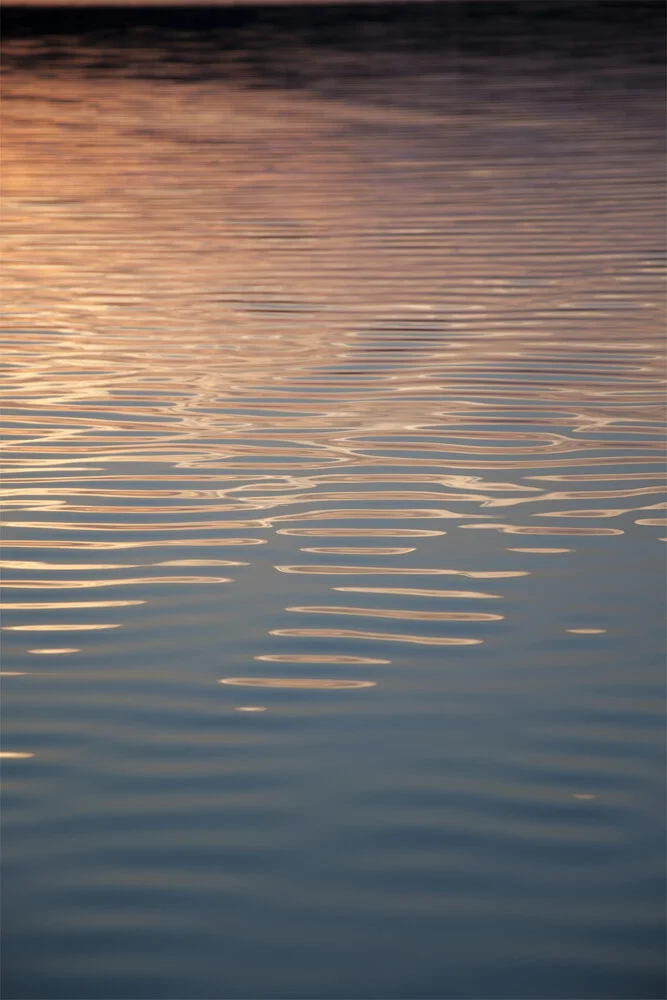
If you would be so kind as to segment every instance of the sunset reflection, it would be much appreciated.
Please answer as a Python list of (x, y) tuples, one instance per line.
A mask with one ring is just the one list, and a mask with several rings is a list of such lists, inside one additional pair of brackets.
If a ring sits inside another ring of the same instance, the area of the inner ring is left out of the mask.
[(5, 9), (3, 113), (5, 284), (2, 364), (4, 443), (3, 663), (5, 996), (20, 998), (369, 998), (664, 997), (659, 872), (663, 872), (664, 578), (655, 543), (664, 527), (664, 85), (658, 3), (483, 2), (264, 5), (110, 8)]

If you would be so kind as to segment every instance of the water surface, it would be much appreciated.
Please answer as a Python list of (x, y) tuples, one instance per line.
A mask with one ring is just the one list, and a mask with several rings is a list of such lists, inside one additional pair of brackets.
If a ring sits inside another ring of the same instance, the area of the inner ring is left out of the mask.
[(663, 557), (663, 121), (656, 4), (619, 5), (604, 19), (548, 18), (538, 5), (454, 6), (387, 8), (175, 17), (14, 22), (5, 43), (5, 545), (4, 550), (5, 1000), (656, 1000), (663, 997)]

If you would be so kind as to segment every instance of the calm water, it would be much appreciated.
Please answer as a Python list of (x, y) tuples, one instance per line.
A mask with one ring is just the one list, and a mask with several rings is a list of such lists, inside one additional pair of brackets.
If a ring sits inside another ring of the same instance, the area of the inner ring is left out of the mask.
[(659, 8), (634, 3), (584, 27), (500, 5), (491, 20), (458, 3), (427, 8), (217, 16), (163, 23), (23, 25), (5, 40), (5, 365), (4, 733), (4, 1000), (655, 1000), (663, 997), (663, 498), (661, 482), (663, 166)]

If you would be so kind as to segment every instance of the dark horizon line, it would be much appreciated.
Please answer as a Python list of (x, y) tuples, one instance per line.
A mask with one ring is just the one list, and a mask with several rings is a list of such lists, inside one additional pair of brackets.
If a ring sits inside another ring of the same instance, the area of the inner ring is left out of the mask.
[[(2, 5), (2, 39), (89, 35), (124, 34), (142, 28), (160, 31), (207, 30), (242, 31), (260, 24), (279, 30), (304, 32), (318, 42), (348, 36), (354, 25), (374, 24), (394, 34), (405, 29), (426, 43), (429, 39), (434, 43), (455, 31), (462, 45), (467, 37), (476, 38), (481, 29), (498, 46), (516, 46), (526, 33), (544, 45), (563, 43), (622, 51), (631, 37), (652, 61), (660, 61), (658, 50), (664, 53), (666, 6), (663, 0), (481, 0), (300, 0), (204, 0), (200, 2), (140, 2), (76, 2), (23, 2), (12, 0)], [(374, 45), (370, 37), (365, 44)]]
[(172, 0), (125, 0), (96, 2), (96, 0), (47, 0), (11, 0), (0, 4), (0, 12), (29, 12), (62, 10), (111, 11), (120, 9), (131, 10), (222, 10), (248, 6), (260, 8), (286, 7), (295, 8), (314, 6), (336, 6), (341, 5), (355, 7), (382, 6), (407, 8), (449, 6), (503, 7), (531, 14), (548, 13), (554, 14), (559, 12), (585, 14), (596, 9), (655, 10), (665, 10), (664, 0)]

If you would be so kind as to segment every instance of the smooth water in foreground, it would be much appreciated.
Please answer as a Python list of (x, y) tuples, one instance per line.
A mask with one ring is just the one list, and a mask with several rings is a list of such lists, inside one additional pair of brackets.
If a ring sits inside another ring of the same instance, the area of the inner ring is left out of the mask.
[(5, 401), (4, 692), (4, 1000), (658, 1000), (663, 997), (663, 499), (661, 478), (663, 166), (657, 5), (627, 4), (628, 21), (584, 28), (500, 11), (490, 22), (462, 4), (429, 7), (281, 14), (160, 24), (12, 31), (5, 44)]

